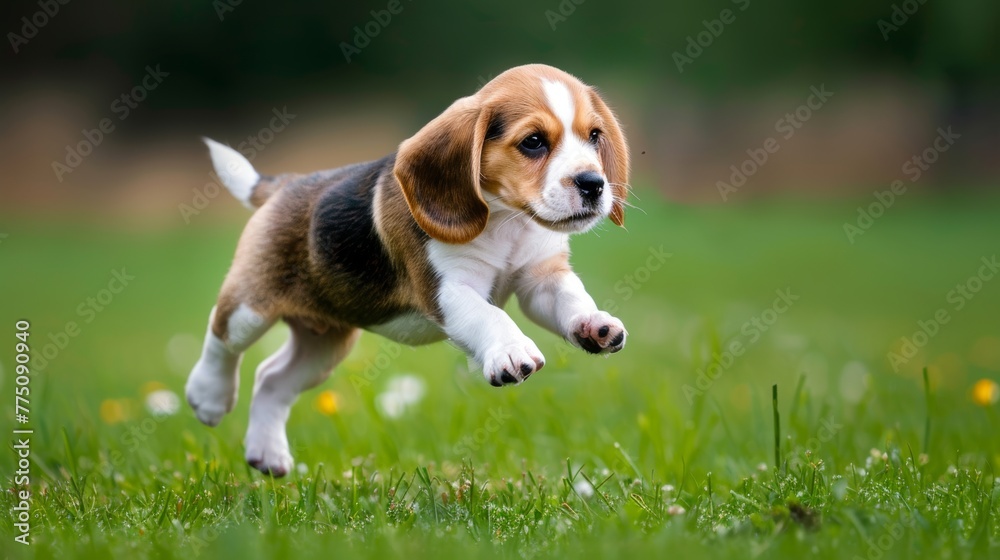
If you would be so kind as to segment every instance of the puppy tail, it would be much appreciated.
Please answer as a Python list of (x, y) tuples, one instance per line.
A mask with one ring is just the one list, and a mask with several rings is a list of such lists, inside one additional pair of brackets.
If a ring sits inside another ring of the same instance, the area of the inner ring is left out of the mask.
[(279, 187), (278, 183), (265, 176), (261, 176), (244, 156), (232, 148), (205, 137), (203, 140), (208, 147), (214, 168), (220, 180), (239, 201), (250, 209), (255, 209), (261, 206)]

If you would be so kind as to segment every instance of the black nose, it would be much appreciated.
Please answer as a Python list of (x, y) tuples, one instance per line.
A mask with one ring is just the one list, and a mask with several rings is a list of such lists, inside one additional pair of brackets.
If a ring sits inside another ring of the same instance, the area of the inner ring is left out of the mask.
[(605, 181), (602, 175), (593, 171), (587, 171), (577, 175), (574, 179), (574, 184), (578, 189), (584, 201), (589, 202), (594, 202), (599, 198), (603, 191), (605, 185)]

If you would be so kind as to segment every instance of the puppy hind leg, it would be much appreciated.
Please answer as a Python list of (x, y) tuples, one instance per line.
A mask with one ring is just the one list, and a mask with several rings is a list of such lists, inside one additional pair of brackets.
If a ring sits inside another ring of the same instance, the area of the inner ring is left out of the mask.
[(247, 462), (259, 471), (279, 477), (286, 475), (294, 464), (290, 453), (285, 427), (291, 407), (302, 391), (316, 386), (326, 379), (332, 370), (349, 352), (360, 335), (360, 331), (356, 329), (336, 329), (319, 335), (298, 322), (289, 321), (291, 332), (289, 339), (282, 348), (258, 367), (248, 429), (245, 440)]
[(217, 425), (225, 414), (232, 410), (236, 402), (239, 383), (238, 371), (243, 352), (263, 335), (274, 324), (274, 319), (255, 311), (245, 304), (225, 305), (221, 304), (212, 310), (201, 356), (190, 374), (185, 391), (187, 400), (202, 423), (211, 426)]

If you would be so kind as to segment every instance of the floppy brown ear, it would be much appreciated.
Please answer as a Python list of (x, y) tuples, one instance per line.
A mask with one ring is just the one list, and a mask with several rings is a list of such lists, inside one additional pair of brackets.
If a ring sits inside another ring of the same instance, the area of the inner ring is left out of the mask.
[(596, 91), (591, 88), (590, 93), (593, 107), (603, 122), (603, 135), (599, 141), (597, 150), (603, 169), (612, 188), (614, 199), (610, 218), (617, 226), (624, 226), (624, 203), (628, 194), (629, 166), (629, 153), (624, 134), (618, 121), (615, 116)]
[(466, 97), (457, 101), (413, 136), (401, 144), (395, 161), (394, 174), (401, 187), (409, 208), (417, 223), (432, 238), (449, 243), (465, 243), (475, 238), (484, 230), (490, 214), (489, 208), (482, 195), (480, 183), (480, 162), (489, 117), (474, 97)]

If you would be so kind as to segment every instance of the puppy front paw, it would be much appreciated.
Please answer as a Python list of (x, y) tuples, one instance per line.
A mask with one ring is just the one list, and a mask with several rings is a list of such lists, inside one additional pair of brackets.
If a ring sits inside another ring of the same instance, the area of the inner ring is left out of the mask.
[(570, 332), (571, 342), (575, 341), (578, 346), (590, 353), (597, 354), (618, 352), (624, 347), (627, 333), (623, 324), (620, 320), (603, 311), (598, 311), (593, 313), (580, 315), (574, 318), (571, 322)]
[(517, 384), (522, 382), (535, 372), (540, 370), (545, 364), (544, 357), (535, 344), (529, 339), (525, 337), (520, 341), (496, 347), (485, 353), (485, 358), (483, 362), (483, 375), (491, 385), (498, 387), (510, 384)]

